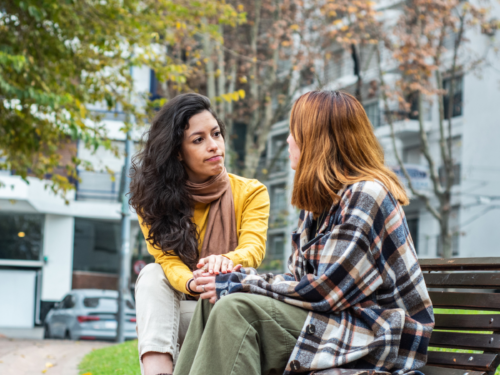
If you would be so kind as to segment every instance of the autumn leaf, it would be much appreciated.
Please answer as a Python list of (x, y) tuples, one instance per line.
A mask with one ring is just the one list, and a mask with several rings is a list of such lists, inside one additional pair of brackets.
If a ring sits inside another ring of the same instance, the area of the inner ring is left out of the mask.
[(245, 91), (243, 89), (239, 89), (241, 90), (238, 90), (238, 93), (241, 99), (244, 99), (246, 95)]

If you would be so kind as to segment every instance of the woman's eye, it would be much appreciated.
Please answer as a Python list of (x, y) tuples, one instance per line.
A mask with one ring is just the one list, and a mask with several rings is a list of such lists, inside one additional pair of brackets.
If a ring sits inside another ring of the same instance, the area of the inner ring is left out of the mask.
[(219, 131), (217, 132), (216, 133), (215, 131), (214, 136), (217, 137), (221, 136), (221, 132)]
[(202, 138), (198, 138), (194, 140), (194, 143), (197, 144), (201, 142), (202, 140)]

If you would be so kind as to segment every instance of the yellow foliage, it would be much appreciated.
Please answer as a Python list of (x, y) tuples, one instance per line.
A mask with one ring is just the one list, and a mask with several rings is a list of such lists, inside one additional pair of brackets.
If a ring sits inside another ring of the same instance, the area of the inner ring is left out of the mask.
[(333, 20), (333, 25), (338, 25), (342, 23), (342, 20), (338, 19), (334, 21)]
[(343, 25), (345, 26), (342, 26), (340, 30), (343, 31), (345, 31), (349, 28), (348, 25)]
[(244, 99), (246, 95), (245, 91), (243, 89), (239, 89), (241, 90), (238, 90), (238, 93), (241, 99)]
[(296, 31), (297, 31), (301, 28), (298, 26), (300, 25), (294, 24), (290, 26), (290, 29)]
[(232, 95), (232, 99), (235, 101), (238, 101), (239, 99), (239, 97), (238, 92), (235, 92), (230, 95)]
[(244, 11), (244, 6), (241, 4), (240, 3), (237, 7), (238, 11), (240, 11), (240, 12)]
[(240, 83), (247, 83), (248, 81), (246, 76), (243, 76), (239, 78)]

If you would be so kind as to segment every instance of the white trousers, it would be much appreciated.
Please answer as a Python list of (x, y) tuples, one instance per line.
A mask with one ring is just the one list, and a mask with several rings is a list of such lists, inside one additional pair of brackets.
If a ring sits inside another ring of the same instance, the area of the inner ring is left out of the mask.
[(138, 341), (138, 347), (142, 374), (144, 374), (142, 363), (142, 356), (148, 352), (167, 353), (171, 355), (175, 364), (197, 302), (186, 300), (184, 294), (174, 289), (170, 284), (160, 264), (152, 263), (143, 268), (138, 277), (135, 287), (136, 309)]

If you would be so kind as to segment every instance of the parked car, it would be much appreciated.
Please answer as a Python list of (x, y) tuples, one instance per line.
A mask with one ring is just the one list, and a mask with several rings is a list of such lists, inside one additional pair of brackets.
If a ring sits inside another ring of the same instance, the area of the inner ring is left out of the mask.
[[(73, 290), (52, 308), (47, 315), (44, 325), (45, 331), (44, 338), (61, 338), (75, 340), (116, 340), (117, 330), (118, 292), (110, 290), (84, 289)], [(135, 307), (131, 296), (126, 296), (126, 306), (125, 339), (134, 339), (138, 336), (135, 329), (136, 323)]]

